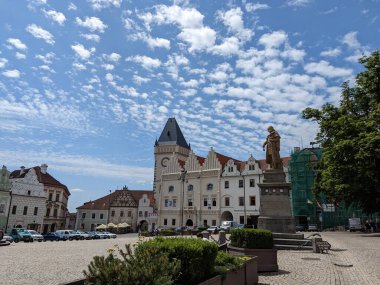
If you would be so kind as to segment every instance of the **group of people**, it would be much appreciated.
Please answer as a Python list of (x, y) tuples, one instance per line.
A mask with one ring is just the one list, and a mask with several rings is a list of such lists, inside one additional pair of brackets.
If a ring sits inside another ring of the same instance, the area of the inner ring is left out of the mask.
[(376, 232), (376, 226), (375, 222), (371, 220), (372, 221), (368, 221), (368, 219), (365, 223), (365, 231), (368, 232)]

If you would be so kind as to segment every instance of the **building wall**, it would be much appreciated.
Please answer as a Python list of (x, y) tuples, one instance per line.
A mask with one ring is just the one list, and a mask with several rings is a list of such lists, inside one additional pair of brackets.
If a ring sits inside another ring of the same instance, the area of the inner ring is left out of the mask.
[(10, 204), (11, 196), (10, 190), (11, 186), (11, 185), (9, 181), (9, 177), (10, 173), (5, 166), (3, 166), (0, 172), (0, 229), (5, 229), (7, 224), (8, 214)]
[(103, 224), (107, 224), (108, 216), (108, 210), (98, 210), (90, 209), (92, 210), (84, 209), (78, 209), (77, 213), (77, 217), (75, 227), (76, 230), (90, 231), (94, 231), (97, 226)]
[(68, 198), (67, 192), (64, 188), (55, 186), (48, 185), (44, 185), (44, 190), (46, 194), (46, 210), (44, 220), (43, 232), (48, 232), (58, 230), (65, 229)]

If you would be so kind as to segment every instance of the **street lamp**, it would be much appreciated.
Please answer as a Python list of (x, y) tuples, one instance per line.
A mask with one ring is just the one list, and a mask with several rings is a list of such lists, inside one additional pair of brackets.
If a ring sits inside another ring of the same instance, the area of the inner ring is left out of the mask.
[(180, 177), (179, 180), (181, 180), (182, 184), (182, 188), (181, 207), (181, 236), (183, 236), (183, 231), (184, 213), (184, 184), (186, 179), (186, 175), (187, 171), (185, 169), (181, 169)]

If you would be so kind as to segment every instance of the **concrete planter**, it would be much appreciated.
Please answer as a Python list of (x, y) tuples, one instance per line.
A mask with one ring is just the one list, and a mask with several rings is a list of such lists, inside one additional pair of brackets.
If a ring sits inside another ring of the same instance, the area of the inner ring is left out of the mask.
[(230, 246), (228, 246), (228, 250), (231, 254), (239, 256), (243, 255), (248, 256), (257, 256), (258, 258), (258, 272), (269, 272), (278, 271), (277, 253), (277, 249), (253, 249), (241, 248)]

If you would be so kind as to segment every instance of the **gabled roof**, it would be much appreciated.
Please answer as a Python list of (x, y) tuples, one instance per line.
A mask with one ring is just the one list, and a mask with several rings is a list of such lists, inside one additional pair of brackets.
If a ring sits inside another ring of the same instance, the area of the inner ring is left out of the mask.
[[(64, 188), (67, 192), (69, 196), (71, 194), (70, 193), (66, 185), (63, 184), (48, 173), (49, 172), (43, 173), (41, 172), (41, 168), (40, 166), (36, 166), (32, 168), (36, 171), (36, 173), (38, 181), (43, 184), (46, 185)], [(24, 169), (23, 173), (21, 173), (21, 170), (17, 170), (13, 171), (10, 175), (10, 179), (20, 178), (24, 178), (26, 174), (30, 171), (31, 168), (27, 168), (29, 169)]]
[(166, 145), (176, 144), (185, 148), (190, 149), (190, 147), (185, 138), (175, 118), (169, 118), (158, 140), (158, 145), (163, 145), (168, 144)]
[(236, 164), (238, 169), (240, 170), (240, 169), (244, 163), (244, 162), (241, 161), (227, 156), (223, 155), (219, 153), (215, 152), (216, 155), (223, 168), (224, 168), (227, 163), (229, 160), (233, 160), (235, 164)]
[(82, 206), (75, 208), (78, 209), (99, 210), (107, 210), (110, 208), (110, 204), (112, 204), (112, 203), (122, 191), (128, 191), (133, 197), (137, 204), (144, 194), (147, 194), (148, 198), (149, 200), (150, 198), (150, 206), (153, 206), (154, 202), (154, 195), (153, 191), (149, 190), (131, 190), (127, 189), (129, 190), (116, 190), (113, 192), (107, 195), (93, 201), (85, 202)]

